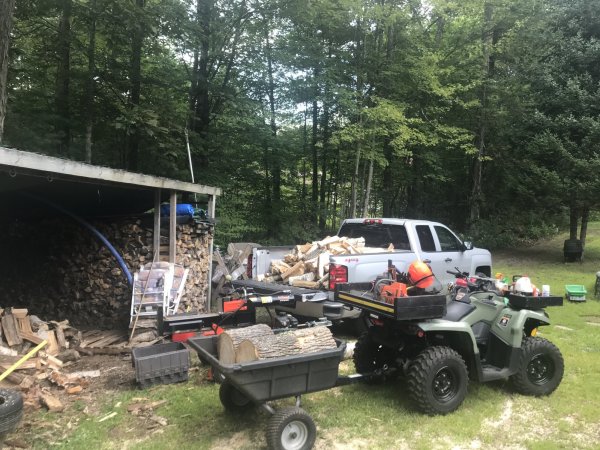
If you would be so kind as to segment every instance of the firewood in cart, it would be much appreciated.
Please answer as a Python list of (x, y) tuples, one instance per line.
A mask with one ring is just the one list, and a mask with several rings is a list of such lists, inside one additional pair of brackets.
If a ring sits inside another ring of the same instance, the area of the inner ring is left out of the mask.
[(267, 324), (258, 324), (253, 326), (228, 330), (219, 335), (217, 345), (217, 349), (219, 360), (222, 364), (231, 364), (236, 362), (236, 353), (239, 343), (249, 338), (259, 339), (269, 335), (274, 335), (273, 331)]

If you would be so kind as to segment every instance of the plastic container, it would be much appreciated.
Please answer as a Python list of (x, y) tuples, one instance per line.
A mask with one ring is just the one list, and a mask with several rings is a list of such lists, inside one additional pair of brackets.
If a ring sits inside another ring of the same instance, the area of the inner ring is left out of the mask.
[(136, 380), (142, 389), (156, 384), (168, 384), (187, 381), (190, 362), (189, 350), (180, 342), (171, 342), (173, 343), (160, 344), (147, 347), (135, 348), (132, 351), (132, 362), (135, 369)]
[(527, 296), (515, 294), (508, 294), (506, 297), (510, 306), (516, 309), (531, 309), (533, 310), (542, 309), (549, 306), (563, 306), (563, 298), (556, 296)]
[(566, 298), (570, 301), (576, 301), (581, 302), (586, 301), (586, 295), (587, 291), (584, 285), (565, 285)]

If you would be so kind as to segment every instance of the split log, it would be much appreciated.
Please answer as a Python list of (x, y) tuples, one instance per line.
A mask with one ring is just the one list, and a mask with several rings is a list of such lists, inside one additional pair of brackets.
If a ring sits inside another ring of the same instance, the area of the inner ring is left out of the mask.
[(319, 289), (321, 285), (318, 281), (314, 281), (294, 280), (296, 281), (289, 283), (292, 285), (296, 287), (311, 289)]
[(285, 332), (269, 336), (263, 336), (258, 339), (254, 338), (247, 339), (239, 343), (236, 354), (236, 363), (240, 363), (272, 358), (283, 357), (292, 355), (317, 352), (329, 349), (336, 348), (336, 343), (332, 335), (330, 330), (326, 327), (321, 326)]
[(290, 276), (299, 275), (303, 273), (304, 273), (304, 262), (302, 261), (298, 261), (297, 263), (293, 265), (290, 269), (286, 270), (281, 276), (284, 281), (288, 279)]
[(5, 314), (1, 320), (3, 335), (5, 337), (7, 344), (11, 347), (15, 345), (20, 345), (23, 341), (17, 330), (17, 324), (15, 316), (11, 314)]
[(228, 330), (220, 335), (217, 344), (217, 349), (220, 362), (224, 364), (231, 364), (236, 362), (236, 351), (239, 343), (247, 339), (253, 338), (257, 339), (266, 336), (273, 335), (273, 331), (267, 324), (258, 324), (253, 326), (242, 328)]

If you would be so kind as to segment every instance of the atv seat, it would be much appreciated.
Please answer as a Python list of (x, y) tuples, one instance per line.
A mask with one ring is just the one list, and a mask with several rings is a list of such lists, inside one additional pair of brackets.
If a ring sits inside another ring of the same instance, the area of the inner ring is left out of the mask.
[(451, 301), (447, 306), (447, 313), (441, 318), (447, 320), (457, 322), (459, 321), (475, 309), (475, 307), (469, 303), (471, 302), (467, 303), (460, 301)]

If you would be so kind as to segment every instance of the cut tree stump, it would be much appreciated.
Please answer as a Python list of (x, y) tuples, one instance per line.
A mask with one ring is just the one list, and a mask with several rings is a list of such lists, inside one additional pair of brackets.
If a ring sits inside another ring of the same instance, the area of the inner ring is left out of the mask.
[(239, 343), (247, 339), (254, 338), (260, 338), (264, 336), (273, 335), (273, 331), (267, 324), (258, 324), (248, 327), (228, 330), (222, 333), (219, 337), (217, 345), (217, 349), (220, 362), (224, 364), (231, 364), (236, 362), (236, 350)]

